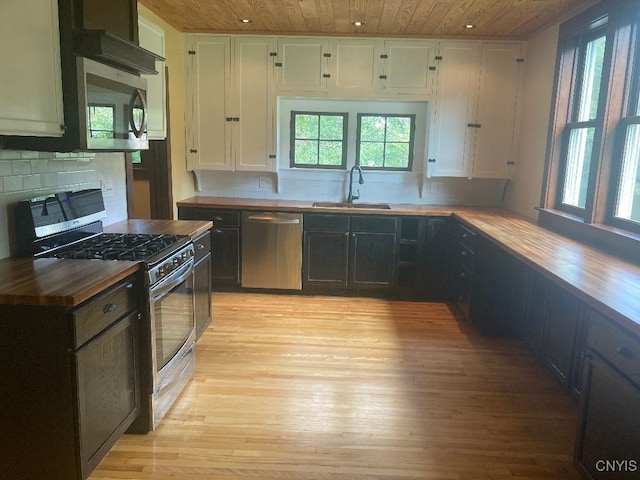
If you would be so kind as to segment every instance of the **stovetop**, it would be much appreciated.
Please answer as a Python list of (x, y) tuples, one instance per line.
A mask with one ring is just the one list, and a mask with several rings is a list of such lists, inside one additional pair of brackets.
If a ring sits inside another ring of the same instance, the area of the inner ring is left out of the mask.
[(127, 234), (104, 233), (52, 251), (44, 255), (57, 258), (78, 259), (127, 260), (143, 261), (150, 263), (178, 249), (189, 241), (189, 237), (176, 235), (138, 234)]

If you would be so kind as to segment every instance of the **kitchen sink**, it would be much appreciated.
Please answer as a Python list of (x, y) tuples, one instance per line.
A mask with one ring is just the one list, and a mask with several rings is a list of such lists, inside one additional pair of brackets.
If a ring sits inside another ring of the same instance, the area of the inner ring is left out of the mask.
[(312, 206), (319, 208), (348, 208), (371, 209), (391, 209), (390, 204), (380, 203), (358, 203), (336, 202), (314, 202)]

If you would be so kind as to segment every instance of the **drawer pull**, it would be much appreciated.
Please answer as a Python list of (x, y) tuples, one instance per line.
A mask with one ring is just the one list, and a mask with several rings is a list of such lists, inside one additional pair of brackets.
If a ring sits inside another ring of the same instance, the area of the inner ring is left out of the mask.
[(468, 252), (464, 250), (461, 252), (462, 257), (463, 256), (467, 256), (468, 254)]
[(114, 311), (118, 308), (118, 304), (108, 303), (103, 307), (103, 313), (108, 314), (106, 313), (110, 313)]
[(625, 346), (619, 346), (616, 350), (616, 354), (626, 358), (629, 359), (633, 359), (633, 353), (631, 349)]
[(469, 234), (467, 233), (463, 233), (462, 236), (463, 239), (465, 239), (469, 238)]
[(202, 250), (206, 247), (203, 244), (199, 243), (195, 245), (195, 248), (198, 250)]
[(466, 276), (464, 272), (461, 272), (460, 275), (461, 278), (465, 278)]
[(223, 218), (219, 216), (217, 216), (213, 218), (213, 221), (216, 222), (223, 222)]
[(213, 230), (212, 228), (212, 233), (215, 234), (221, 234), (224, 232), (221, 229), (215, 228)]

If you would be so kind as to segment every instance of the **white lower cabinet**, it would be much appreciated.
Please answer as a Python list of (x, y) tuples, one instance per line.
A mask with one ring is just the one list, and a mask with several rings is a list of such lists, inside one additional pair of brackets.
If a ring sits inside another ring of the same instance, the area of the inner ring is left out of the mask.
[(457, 42), (440, 42), (436, 102), (427, 172), (430, 177), (444, 176), (476, 178), (509, 178), (514, 160), (514, 149), (517, 126), (518, 89), (521, 82), (523, 60), (521, 43)]
[(2, 0), (0, 20), (0, 76), (2, 84), (0, 88), (0, 134), (28, 136), (59, 137), (63, 135), (64, 122), (58, 17), (58, 0)]
[(273, 90), (273, 40), (268, 37), (235, 37), (204, 35), (189, 35), (187, 39), (187, 169), (275, 171), (274, 112), (275, 96)]

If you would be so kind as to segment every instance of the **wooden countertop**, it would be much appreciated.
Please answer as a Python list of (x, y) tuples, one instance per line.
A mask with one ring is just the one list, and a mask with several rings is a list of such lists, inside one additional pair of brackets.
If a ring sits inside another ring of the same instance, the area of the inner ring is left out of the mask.
[[(0, 303), (16, 305), (40, 305), (74, 307), (118, 281), (139, 270), (141, 263), (134, 261), (79, 260), (44, 258), (5, 258), (0, 261)], [(110, 233), (142, 233), (188, 235), (194, 238), (210, 229), (213, 223), (209, 221), (139, 220), (127, 220), (105, 227), (104, 231)]]
[(138, 271), (140, 263), (131, 261), (79, 260), (47, 258), (5, 258), (0, 261), (0, 303), (14, 305), (38, 305), (74, 307), (122, 279)]
[(213, 226), (211, 221), (172, 220), (134, 219), (129, 219), (105, 227), (104, 231), (108, 233), (122, 233), (155, 234), (188, 235), (193, 239), (210, 229)]
[[(251, 210), (272, 210), (294, 212), (298, 211), (303, 212), (320, 213), (369, 214), (386, 215), (451, 216), (455, 207), (449, 206), (408, 204), (388, 204), (390, 208), (388, 209), (353, 207), (313, 207), (314, 202), (310, 201), (268, 200), (259, 199), (231, 198), (203, 196), (189, 198), (176, 203), (180, 207), (221, 208)], [(355, 202), (354, 205), (366, 205), (366, 203)]]
[(391, 209), (331, 208), (313, 207), (313, 202), (272, 200), (223, 198), (202, 196), (190, 198), (177, 203), (179, 207), (222, 208), (256, 210), (270, 209), (287, 211), (377, 214), (384, 215), (454, 216), (556, 283), (575, 295), (587, 304), (614, 320), (622, 326), (640, 335), (640, 267), (539, 226), (531, 220), (503, 209), (495, 208), (419, 205), (390, 204)]

